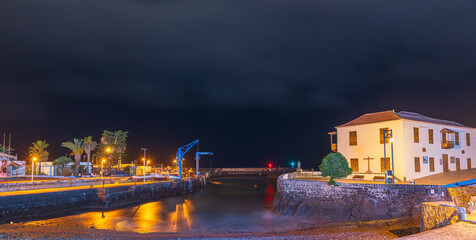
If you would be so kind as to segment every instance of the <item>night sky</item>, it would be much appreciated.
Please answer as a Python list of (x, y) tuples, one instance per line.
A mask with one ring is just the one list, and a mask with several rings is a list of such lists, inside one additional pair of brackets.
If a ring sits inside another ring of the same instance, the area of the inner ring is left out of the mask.
[[(100, 0), (15, 1), (0, 0), (0, 132), (13, 133), (12, 144), (21, 158), (25, 158), (32, 140), (45, 139), (51, 144), (50, 153), (51, 159), (64, 155), (68, 150), (60, 147), (61, 142), (90, 135), (98, 140), (102, 130), (129, 130), (129, 137), (126, 162), (139, 157), (141, 147), (148, 147), (154, 162), (170, 164), (178, 147), (200, 138), (200, 150), (214, 152), (213, 167), (265, 167), (269, 160), (276, 165), (287, 166), (290, 160), (300, 160), (305, 168), (317, 168), (320, 161), (330, 150), (328, 133), (333, 127), (351, 120), (365, 113), (386, 110), (411, 111), (476, 127), (476, 1), (421, 0), (417, 1), (294, 0), (172, 0)], [(190, 153), (185, 159), (193, 159)]]

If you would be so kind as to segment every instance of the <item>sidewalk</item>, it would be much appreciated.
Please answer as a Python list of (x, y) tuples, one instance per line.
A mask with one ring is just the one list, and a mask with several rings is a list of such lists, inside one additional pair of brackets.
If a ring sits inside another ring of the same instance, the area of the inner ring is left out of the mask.
[[(129, 183), (125, 183), (105, 184), (104, 185), (100, 184), (83, 186), (72, 187), (54, 188), (49, 188), (33, 190), (16, 191), (4, 192), (0, 192), (0, 197), (11, 196), (20, 195), (37, 194), (41, 193), (58, 192), (68, 191), (81, 190), (95, 188), (107, 188), (123, 186), (138, 185), (144, 185), (144, 184), (143, 182), (133, 182)], [(164, 181), (156, 181), (146, 182), (145, 184), (147, 184), (170, 181), (171, 180), (166, 180)]]
[(463, 170), (436, 174), (429, 176), (421, 178), (415, 179), (415, 184), (439, 185), (445, 185), (453, 183), (458, 182), (469, 180), (476, 179), (476, 168), (471, 169)]
[(415, 239), (422, 240), (420, 239), (437, 240), (448, 240), (452, 239), (465, 240), (472, 240), (476, 239), (476, 224), (473, 224), (465, 222), (460, 222), (440, 228), (428, 231), (413, 235), (401, 238), (406, 240)]

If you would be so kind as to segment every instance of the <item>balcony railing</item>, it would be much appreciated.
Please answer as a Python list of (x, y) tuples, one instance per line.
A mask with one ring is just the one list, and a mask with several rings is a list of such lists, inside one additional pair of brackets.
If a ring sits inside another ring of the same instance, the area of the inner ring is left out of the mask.
[(331, 146), (331, 151), (336, 152), (337, 152), (337, 144), (336, 143), (332, 143)]
[(454, 148), (455, 144), (455, 142), (453, 141), (442, 141), (441, 144), (441, 148), (444, 149), (449, 149)]

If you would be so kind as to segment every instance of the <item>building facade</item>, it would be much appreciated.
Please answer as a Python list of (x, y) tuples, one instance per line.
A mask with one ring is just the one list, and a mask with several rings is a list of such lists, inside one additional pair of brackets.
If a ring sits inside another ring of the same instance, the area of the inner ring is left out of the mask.
[[(369, 113), (347, 123), (336, 127), (336, 131), (331, 133), (331, 147), (333, 151), (337, 151), (343, 154), (349, 162), (349, 166), (353, 169), (353, 174), (384, 174), (385, 169), (390, 170), (394, 168), (396, 181), (406, 181), (438, 173), (463, 170), (476, 167), (476, 142), (474, 138), (476, 134), (476, 129), (451, 121), (432, 118), (417, 113), (386, 111), (375, 113)], [(384, 131), (392, 131), (392, 138), (386, 138), (385, 145), (383, 135)], [(392, 162), (392, 151), (393, 153), (393, 165)]]
[(26, 165), (26, 161), (18, 161), (17, 156), (1, 152), (0, 153), (0, 178), (5, 178), (23, 176), (25, 175)]

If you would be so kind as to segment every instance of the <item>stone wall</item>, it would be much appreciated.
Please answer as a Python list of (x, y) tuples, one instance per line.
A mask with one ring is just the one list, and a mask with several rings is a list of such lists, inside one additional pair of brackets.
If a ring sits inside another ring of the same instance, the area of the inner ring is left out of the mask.
[(171, 182), (160, 182), (143, 185), (134, 185), (103, 188), (77, 190), (57, 192), (7, 196), (0, 197), (0, 223), (7, 223), (11, 221), (15, 222), (36, 219), (41, 219), (61, 216), (67, 213), (91, 209), (100, 209), (105, 210), (157, 199), (163, 197), (189, 193), (200, 189), (204, 186), (204, 182), (193, 180), (195, 181)]
[(443, 201), (448, 199), (448, 194), (446, 190), (443, 186), (431, 185), (407, 185), (399, 184), (395, 185), (371, 184), (337, 183), (340, 186), (332, 186), (324, 181), (318, 181), (291, 179), (287, 179), (289, 175), (285, 174), (279, 177), (277, 185), (277, 193), (274, 202), (274, 210), (279, 213), (286, 215), (293, 215), (332, 219), (347, 220), (366, 220), (389, 219), (407, 216), (412, 216), (421, 217), (422, 207), (422, 202)]
[(464, 220), (465, 211), (463, 208), (454, 206), (452, 202), (433, 202), (429, 203), (423, 203), (423, 213), (422, 230), (425, 231), (430, 230), (441, 227), (456, 223), (457, 221)]
[(454, 199), (456, 206), (466, 208), (471, 198), (471, 197), (476, 196), (476, 186), (469, 186), (465, 187), (458, 187), (448, 188), (450, 195), (455, 198)]
[(61, 215), (71, 211), (79, 210), (87, 208), (93, 195), (95, 194), (96, 189), (87, 189), (83, 190), (68, 191), (21, 195), (17, 195), (0, 197), (0, 223), (7, 223), (11, 221), (16, 222), (22, 220), (26, 220), (42, 218), (49, 218)]
[(289, 168), (271, 168), (273, 169), (265, 168), (214, 168), (210, 169), (206, 168), (199, 169), (203, 173), (210, 172), (212, 177), (233, 177), (260, 176), (273, 178), (276, 180), (279, 175), (293, 171), (293, 169)]

